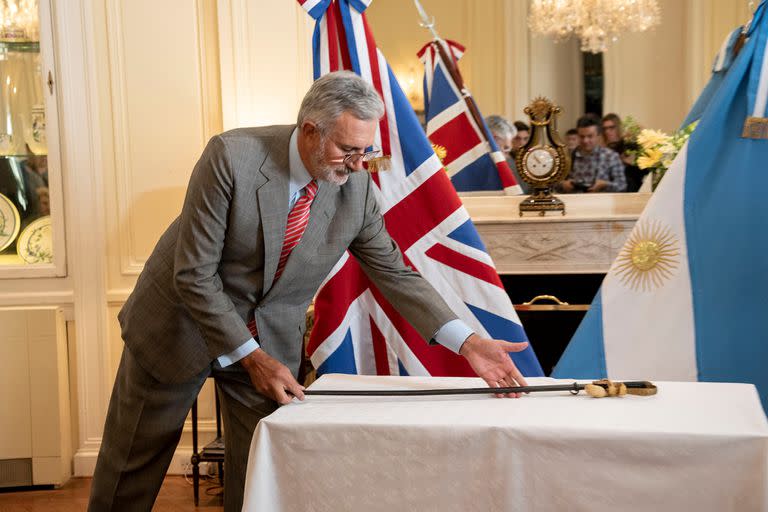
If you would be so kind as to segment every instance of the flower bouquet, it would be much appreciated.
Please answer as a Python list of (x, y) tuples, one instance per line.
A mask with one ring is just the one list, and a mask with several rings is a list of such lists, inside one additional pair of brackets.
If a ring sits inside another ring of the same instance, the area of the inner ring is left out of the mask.
[(695, 129), (697, 121), (670, 135), (658, 130), (643, 129), (638, 132), (636, 140), (639, 147), (637, 151), (637, 166), (641, 169), (649, 169), (652, 173), (652, 190), (655, 190), (678, 153)]

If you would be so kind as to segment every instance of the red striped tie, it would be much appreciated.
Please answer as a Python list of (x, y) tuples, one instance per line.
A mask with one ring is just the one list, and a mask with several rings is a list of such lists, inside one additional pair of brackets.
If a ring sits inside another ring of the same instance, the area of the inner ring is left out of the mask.
[[(318, 184), (314, 180), (305, 186), (305, 194), (298, 199), (289, 213), (287, 220), (285, 236), (274, 280), (275, 283), (280, 277), (284, 269), (291, 251), (297, 246), (307, 226), (309, 218), (311, 204), (315, 196), (318, 189)], [(255, 323), (255, 319), (252, 318), (247, 325), (254, 338), (257, 334), (257, 328)]]
[(305, 194), (298, 199), (291, 210), (288, 216), (284, 241), (279, 260), (275, 278), (277, 282), (283, 271), (289, 256), (294, 247), (298, 244), (305, 230), (308, 223), (310, 212), (310, 207), (318, 188), (317, 182), (313, 180), (305, 188)]

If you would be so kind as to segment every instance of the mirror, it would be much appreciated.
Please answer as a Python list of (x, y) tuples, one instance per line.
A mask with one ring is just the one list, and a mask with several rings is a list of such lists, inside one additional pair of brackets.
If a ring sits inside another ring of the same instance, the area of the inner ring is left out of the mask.
[[(573, 39), (558, 43), (544, 37), (531, 35), (527, 25), (529, 1), (420, 0), (428, 15), (435, 17), (435, 27), (442, 38), (453, 40), (467, 48), (458, 64), (468, 88), (477, 102), (484, 117), (497, 113), (510, 121), (527, 120), (522, 109), (537, 96), (545, 96), (564, 108), (557, 127), (562, 135), (576, 126), (577, 118), (590, 111), (599, 114), (616, 113), (622, 118), (632, 116), (642, 127), (660, 130), (670, 134), (678, 129), (687, 112), (709, 79), (712, 60), (724, 38), (734, 27), (744, 23), (749, 15), (747, 7), (727, 0), (714, 0), (695, 13), (682, 2), (674, 0), (660, 0), (661, 24), (650, 32), (624, 34), (601, 55), (582, 54), (578, 41)], [(373, 1), (366, 13), (375, 38), (415, 109), (423, 108), (422, 91), (423, 67), (416, 54), (432, 37), (429, 31), (419, 26), (419, 16), (412, 0)], [(594, 111), (602, 104), (602, 111)]]

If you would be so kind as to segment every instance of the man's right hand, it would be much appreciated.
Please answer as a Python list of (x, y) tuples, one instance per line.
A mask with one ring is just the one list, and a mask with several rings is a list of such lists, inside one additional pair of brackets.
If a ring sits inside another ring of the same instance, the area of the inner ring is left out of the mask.
[(288, 368), (259, 348), (242, 358), (240, 362), (248, 373), (251, 381), (258, 392), (274, 400), (282, 405), (290, 403), (294, 396), (300, 400), (304, 399), (303, 387), (296, 380)]
[(574, 191), (576, 189), (572, 180), (565, 180), (560, 183), (560, 187), (564, 193), (570, 193)]

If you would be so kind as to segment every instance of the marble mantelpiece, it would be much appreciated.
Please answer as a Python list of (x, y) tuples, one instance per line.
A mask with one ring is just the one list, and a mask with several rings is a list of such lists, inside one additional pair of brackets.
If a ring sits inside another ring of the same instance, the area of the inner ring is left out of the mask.
[(519, 214), (518, 204), (527, 196), (463, 196), (462, 200), (490, 253), (500, 274), (557, 274), (580, 273), (606, 273), (620, 250), (651, 195), (641, 194), (602, 193), (592, 194), (558, 195), (566, 203), (566, 215), (554, 211), (544, 216), (527, 212), (522, 218)]

